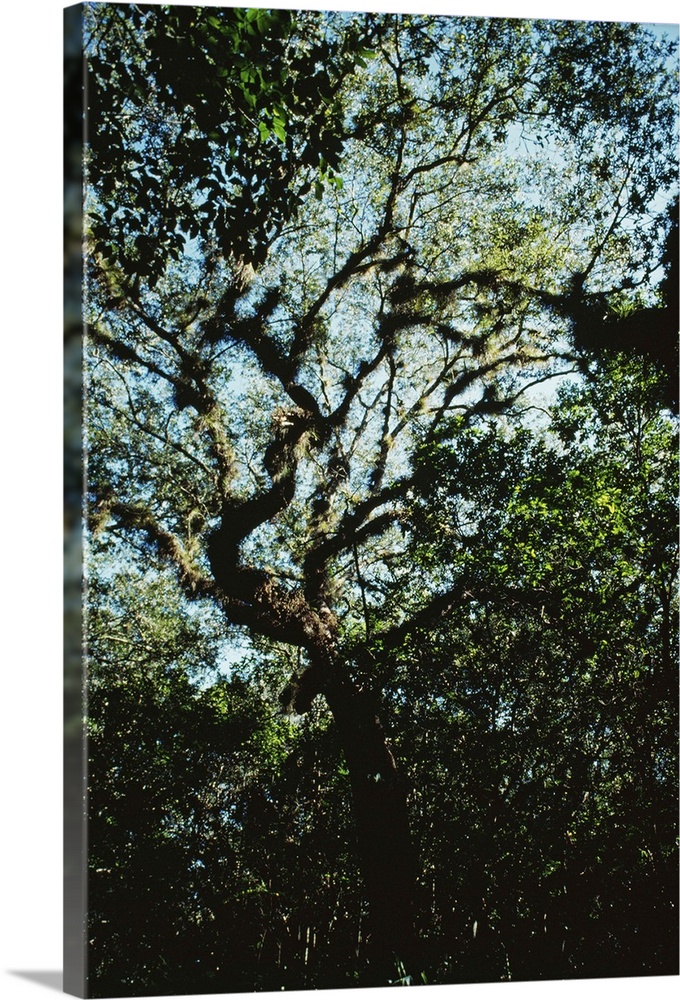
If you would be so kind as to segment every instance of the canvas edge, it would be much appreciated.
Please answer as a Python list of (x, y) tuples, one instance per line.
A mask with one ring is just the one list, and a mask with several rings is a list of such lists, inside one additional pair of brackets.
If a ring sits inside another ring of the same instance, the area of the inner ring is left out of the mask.
[(83, 323), (82, 297), (83, 85), (83, 4), (77, 4), (63, 9), (64, 256), (64, 356), (64, 684), (64, 741), (63, 745), (64, 787), (63, 957), (64, 963), (63, 991), (78, 997), (87, 997), (86, 921), (87, 913), (86, 849), (87, 845), (86, 801), (85, 671), (83, 620), (83, 542), (82, 519), (83, 467), (83, 390), (82, 367)]

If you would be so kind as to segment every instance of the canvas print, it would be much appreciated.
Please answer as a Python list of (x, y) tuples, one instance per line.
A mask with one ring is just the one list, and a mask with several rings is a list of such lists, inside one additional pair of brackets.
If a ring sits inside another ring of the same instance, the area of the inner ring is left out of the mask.
[(70, 143), (70, 340), (82, 419), (73, 418), (69, 455), (83, 455), (82, 511), (70, 523), (82, 551), (82, 586), (69, 606), (79, 640), (70, 648), (68, 758), (79, 782), (67, 806), (67, 990), (102, 997), (670, 975), (678, 973), (677, 747), (678, 30), (671, 25), (101, 2), (67, 10), (67, 121)]

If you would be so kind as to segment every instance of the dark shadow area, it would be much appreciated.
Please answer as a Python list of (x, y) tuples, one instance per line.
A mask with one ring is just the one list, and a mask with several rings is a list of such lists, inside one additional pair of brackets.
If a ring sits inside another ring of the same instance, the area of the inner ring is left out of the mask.
[(29, 980), (47, 988), (61, 992), (62, 991), (63, 975), (62, 971), (46, 971), (42, 970), (36, 971), (32, 970), (28, 971), (20, 970), (7, 970), (13, 975)]

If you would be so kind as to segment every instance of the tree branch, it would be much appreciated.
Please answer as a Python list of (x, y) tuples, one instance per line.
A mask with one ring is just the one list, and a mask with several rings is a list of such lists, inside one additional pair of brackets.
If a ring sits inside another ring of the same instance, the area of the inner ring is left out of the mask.
[(137, 531), (143, 534), (147, 540), (175, 570), (181, 587), (188, 596), (194, 598), (200, 596), (215, 597), (215, 585), (213, 580), (202, 573), (192, 562), (186, 551), (177, 537), (160, 526), (150, 511), (142, 506), (118, 501), (111, 501), (106, 503), (107, 510), (118, 519), (128, 530)]

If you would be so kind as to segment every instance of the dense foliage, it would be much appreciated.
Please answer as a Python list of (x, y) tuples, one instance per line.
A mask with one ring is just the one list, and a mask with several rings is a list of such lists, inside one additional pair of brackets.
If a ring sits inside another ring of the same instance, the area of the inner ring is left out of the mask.
[(101, 4), (85, 8), (88, 75), (86, 308), (87, 614), (90, 845), (89, 968), (93, 996), (332, 986), (677, 973), (676, 437), (677, 249), (674, 46), (655, 31), (632, 25)]

